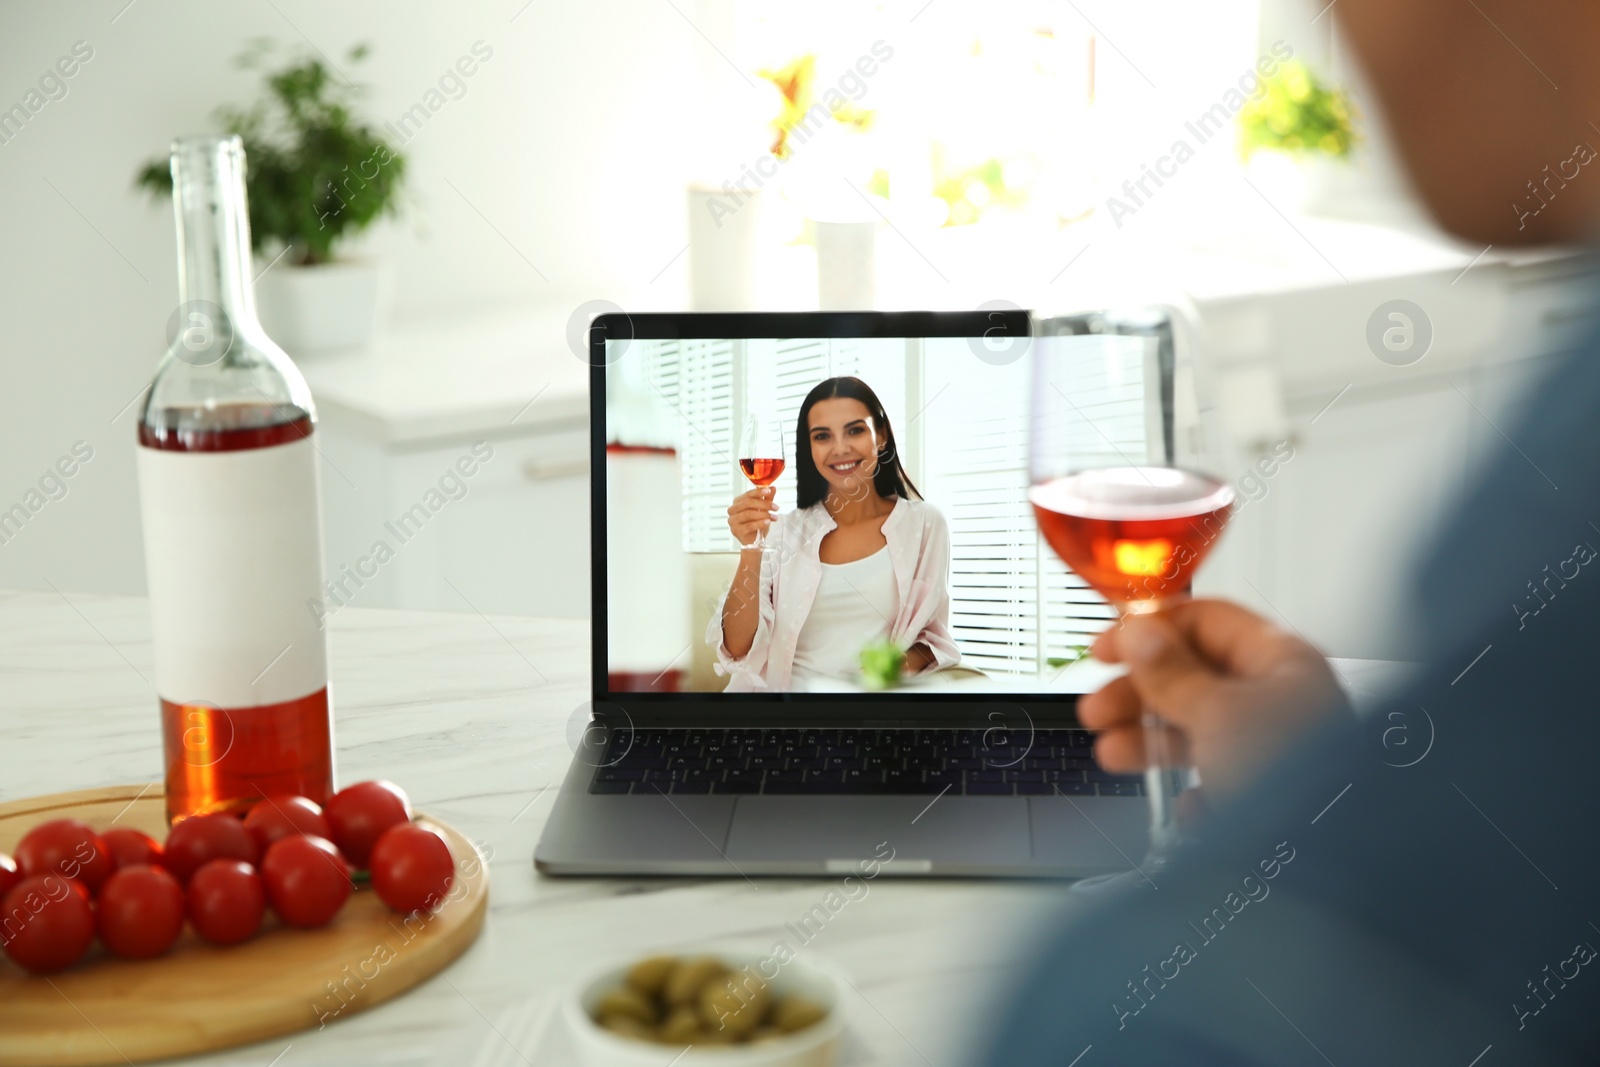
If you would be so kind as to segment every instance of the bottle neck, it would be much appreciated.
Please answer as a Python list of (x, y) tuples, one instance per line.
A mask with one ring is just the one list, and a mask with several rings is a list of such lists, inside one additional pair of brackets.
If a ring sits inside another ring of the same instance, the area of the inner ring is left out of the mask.
[(245, 157), (239, 138), (196, 137), (180, 139), (173, 147), (172, 165), (179, 265), (179, 300), (184, 304), (201, 301), (216, 305), (233, 320), (236, 328), (256, 323), (251, 270), (251, 244), (245, 184)]

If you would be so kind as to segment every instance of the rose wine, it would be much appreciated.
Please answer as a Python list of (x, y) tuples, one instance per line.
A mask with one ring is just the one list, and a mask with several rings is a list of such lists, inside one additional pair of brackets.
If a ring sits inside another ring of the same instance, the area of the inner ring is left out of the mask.
[(738, 460), (740, 467), (745, 476), (750, 482), (759, 487), (770, 487), (782, 474), (786, 466), (786, 461), (781, 458), (746, 458)]
[(296, 794), (324, 804), (331, 794), (332, 750), (328, 693), (326, 685), (307, 696), (278, 704), (225, 710), (202, 704), (179, 704), (162, 697), (161, 702), (167, 804), (172, 811), (190, 814), (222, 810), (243, 814), (253, 798), (268, 795)]
[(1041, 533), (1061, 560), (1110, 602), (1122, 609), (1160, 602), (1187, 592), (1193, 573), (1224, 529), (1234, 498), (1232, 488), (1214, 479), (1176, 468), (1120, 467), (1093, 470), (1033, 485), (1029, 495)]
[(174, 409), (150, 413), (148, 420), (140, 423), (138, 434), (140, 446), (159, 450), (185, 452), (222, 452), (243, 451), (294, 442), (311, 436), (313, 422), (308, 414), (292, 409), (285, 410), (269, 405), (244, 403), (217, 406), (204, 412), (204, 425), (195, 425), (185, 409)]
[(324, 568), (314, 406), (304, 379), (288, 358), (260, 329), (253, 304), (243, 151), (238, 138), (185, 138), (174, 146), (173, 169), (180, 266), (179, 329), (157, 369), (140, 417), (136, 455), (165, 766), (165, 797), (169, 821), (209, 811), (240, 811), (265, 794), (294, 792), (322, 803), (333, 790), (333, 748), (325, 637), (313, 606), (322, 594)]

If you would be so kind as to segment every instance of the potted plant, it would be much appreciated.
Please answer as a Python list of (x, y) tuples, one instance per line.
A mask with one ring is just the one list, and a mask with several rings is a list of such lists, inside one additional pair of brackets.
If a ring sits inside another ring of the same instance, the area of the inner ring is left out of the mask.
[[(216, 113), (226, 132), (241, 136), (248, 160), (247, 185), (252, 242), (260, 263), (255, 285), (260, 319), (270, 335), (292, 353), (363, 346), (375, 332), (386, 276), (377, 262), (337, 257), (336, 248), (386, 215), (397, 214), (406, 160), (372, 127), (355, 118), (350, 104), (363, 90), (332, 71), (319, 55), (299, 53), (274, 70), (264, 68), (273, 45), (259, 40), (237, 58), (241, 69), (263, 69), (264, 95), (250, 107), (221, 106)], [(170, 197), (171, 176), (165, 156), (144, 164), (135, 183), (156, 198)], [(367, 56), (366, 45), (351, 47), (346, 57), (352, 65)]]
[(1338, 182), (1337, 171), (1347, 168), (1358, 142), (1355, 126), (1356, 110), (1347, 92), (1323, 83), (1304, 63), (1295, 60), (1284, 63), (1273, 76), (1264, 80), (1262, 90), (1239, 111), (1240, 149), (1254, 181), (1273, 199), (1286, 199), (1304, 211)]

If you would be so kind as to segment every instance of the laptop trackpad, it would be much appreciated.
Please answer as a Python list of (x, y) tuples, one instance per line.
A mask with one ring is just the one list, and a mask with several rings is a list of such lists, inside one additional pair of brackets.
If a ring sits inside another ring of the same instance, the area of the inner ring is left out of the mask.
[(1142, 798), (1053, 797), (1032, 804), (1034, 858), (1044, 864), (1127, 869), (1140, 861), (1146, 849), (1150, 810)]
[(1027, 863), (1030, 854), (1027, 803), (1022, 797), (964, 798), (932, 802), (931, 796), (740, 796), (725, 849), (730, 861), (839, 861), (852, 865), (858, 860), (894, 858), (883, 870), (892, 874), (938, 873), (940, 869), (970, 865), (1011, 866)]

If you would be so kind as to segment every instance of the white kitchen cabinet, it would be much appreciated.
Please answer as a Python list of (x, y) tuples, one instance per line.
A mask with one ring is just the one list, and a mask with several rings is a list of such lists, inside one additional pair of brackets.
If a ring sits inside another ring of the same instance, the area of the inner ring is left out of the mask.
[(325, 602), (330, 612), (345, 604), (459, 611), (585, 617), (589, 614), (589, 475), (587, 423), (587, 366), (564, 347), (565, 316), (532, 314), (484, 317), (412, 331), (382, 343), (376, 351), (302, 361), (319, 406), (328, 571), (334, 589)]
[[(1487, 260), (1464, 274), (1456, 267), (1197, 304), (1206, 367), (1216, 390), (1226, 393), (1229, 375), (1265, 376), (1277, 391), (1281, 413), (1278, 435), (1292, 443), (1295, 456), (1266, 481), (1265, 496), (1244, 505), (1198, 582), (1199, 592), (1236, 598), (1300, 632), (1331, 655), (1403, 658), (1418, 652), (1411, 594), (1422, 555), (1488, 450), (1501, 447), (1524, 397), (1588, 324), (1598, 281), (1573, 257), (1545, 257), (1525, 260)], [(1392, 366), (1373, 355), (1365, 335), (1373, 309), (1397, 297), (1424, 307), (1435, 332), (1427, 355), (1409, 366)], [(1225, 427), (1218, 453), (1223, 472), (1245, 472), (1265, 440), (1242, 440)]]

